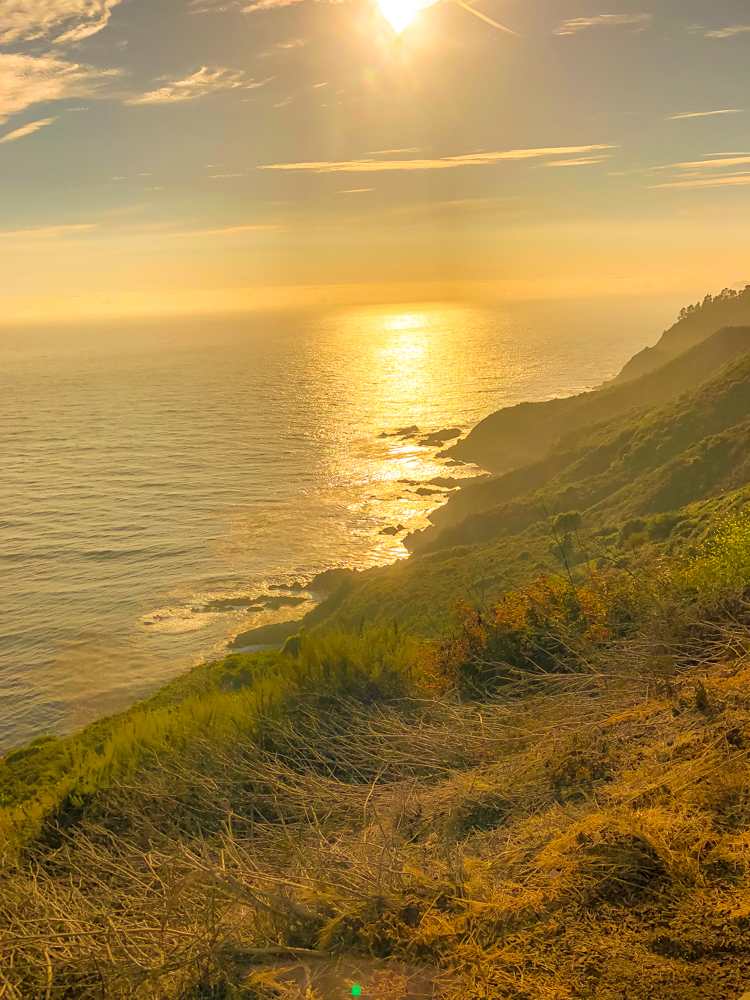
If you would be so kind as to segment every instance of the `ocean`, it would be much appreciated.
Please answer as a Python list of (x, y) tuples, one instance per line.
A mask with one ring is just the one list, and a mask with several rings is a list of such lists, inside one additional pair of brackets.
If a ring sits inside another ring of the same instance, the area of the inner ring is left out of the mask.
[[(514, 304), (500, 307), (428, 304), (160, 320), (101, 321), (74, 326), (0, 327), (0, 753), (48, 731), (62, 735), (141, 699), (196, 662), (221, 657), (227, 641), (246, 628), (303, 614), (307, 606), (258, 611), (206, 609), (210, 601), (266, 594), (332, 566), (367, 567), (405, 557), (401, 537), (379, 534), (385, 526), (424, 527), (437, 498), (417, 496), (414, 485), (446, 472), (437, 448), (379, 434), (415, 424), (423, 431), (470, 426), (500, 406), (580, 392), (614, 375), (635, 352), (656, 341), (681, 304), (673, 297)], [(452, 475), (476, 475), (476, 467), (451, 468)]]

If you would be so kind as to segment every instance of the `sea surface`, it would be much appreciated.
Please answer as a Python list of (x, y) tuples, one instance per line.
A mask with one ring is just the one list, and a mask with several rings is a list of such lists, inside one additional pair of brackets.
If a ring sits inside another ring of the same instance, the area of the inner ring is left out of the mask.
[(435, 448), (379, 435), (413, 423), (425, 431), (471, 425), (501, 406), (579, 392), (613, 376), (636, 351), (656, 340), (677, 314), (677, 300), (637, 298), (490, 307), (427, 304), (157, 321), (102, 322), (73, 327), (0, 327), (0, 752), (46, 732), (64, 734), (147, 695), (192, 664), (222, 655), (226, 641), (244, 629), (301, 615), (307, 608), (205, 610), (210, 600), (272, 594), (327, 567), (380, 565), (406, 556), (400, 538), (378, 533), (388, 526), (421, 527), (441, 496), (421, 497), (402, 478), (423, 483), (436, 475), (476, 475), (471, 465), (447, 471)]

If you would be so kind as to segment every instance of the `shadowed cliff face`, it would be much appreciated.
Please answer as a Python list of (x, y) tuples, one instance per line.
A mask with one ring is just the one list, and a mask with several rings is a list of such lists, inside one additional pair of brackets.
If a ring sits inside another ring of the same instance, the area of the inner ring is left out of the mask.
[[(495, 473), (501, 473), (540, 459), (565, 435), (632, 408), (653, 405), (687, 390), (715, 374), (726, 364), (750, 350), (750, 327), (723, 329), (690, 348), (658, 369), (630, 381), (571, 397), (509, 407), (493, 413), (478, 424), (467, 437), (444, 453), (464, 461), (472, 462)], [(467, 498), (464, 493), (452, 509), (458, 509)], [(489, 495), (494, 487), (487, 483), (482, 492)], [(747, 298), (750, 313), (750, 294)]]

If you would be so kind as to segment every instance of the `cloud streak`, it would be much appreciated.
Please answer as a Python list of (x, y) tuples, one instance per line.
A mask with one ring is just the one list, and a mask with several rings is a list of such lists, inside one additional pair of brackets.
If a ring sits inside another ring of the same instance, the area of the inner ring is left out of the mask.
[(31, 239), (45, 239), (56, 238), (71, 233), (76, 233), (86, 231), (95, 228), (94, 224), (77, 224), (73, 225), (66, 225), (30, 228), (21, 230), (11, 231), (0, 231), (0, 239), (14, 238)]
[(750, 165), (750, 153), (727, 154), (707, 154), (702, 160), (680, 162), (656, 168), (658, 170), (672, 170), (681, 172), (675, 178), (651, 185), (651, 189), (712, 188), (743, 186), (750, 183), (750, 171), (733, 169)]
[(591, 17), (574, 18), (567, 20), (555, 30), (555, 35), (571, 35), (590, 27), (607, 26), (635, 26), (642, 29), (648, 26), (653, 20), (653, 14), (645, 13), (636, 13), (632, 14), (604, 14)]
[(432, 159), (374, 160), (326, 161), (270, 164), (259, 166), (258, 169), (271, 170), (306, 171), (318, 173), (351, 172), (372, 172), (414, 170), (447, 169), (469, 166), (482, 166), (507, 161), (514, 161), (549, 156), (583, 153), (618, 148), (610, 143), (584, 146), (510, 150), (506, 151), (479, 153)]
[[(246, 81), (244, 71), (237, 71), (224, 68), (209, 68), (205, 66), (187, 78), (168, 81), (159, 89), (126, 99), (124, 103), (128, 105), (176, 103), (198, 99), (220, 90), (234, 89), (249, 85), (253, 86), (252, 81)], [(169, 80), (165, 76), (159, 80)]]
[(723, 29), (708, 31), (705, 32), (705, 37), (719, 39), (732, 37), (742, 33), (750, 31), (750, 25), (733, 25)]
[(50, 55), (39, 57), (17, 54), (0, 54), (0, 125), (11, 116), (37, 103), (74, 97), (91, 96), (108, 79), (120, 75), (118, 70), (103, 70), (89, 66), (65, 61)]
[(5, 135), (0, 138), (0, 144), (8, 143), (34, 133), (43, 127), (52, 123), (58, 119), (55, 118), (50, 118), (32, 122)]
[(711, 111), (680, 113), (665, 119), (672, 121), (718, 115), (741, 113), (743, 113), (743, 109), (724, 109)]
[(711, 188), (737, 186), (744, 186), (750, 184), (750, 173), (738, 173), (711, 178), (707, 177), (701, 177), (684, 180), (672, 181), (650, 186), (651, 189), (680, 188)]
[(254, 0), (256, 1), (241, 8), (242, 13), (251, 13), (257, 11), (288, 6), (294, 3), (300, 2), (300, 0)]
[(544, 166), (551, 167), (585, 166), (603, 162), (607, 157), (603, 155), (602, 156), (577, 158), (572, 159), (558, 160), (549, 162)]
[(79, 41), (100, 31), (108, 25), (112, 9), (120, 0), (2, 0), (0, 7), (0, 44), (4, 45), (41, 39), (52, 38), (58, 44)]

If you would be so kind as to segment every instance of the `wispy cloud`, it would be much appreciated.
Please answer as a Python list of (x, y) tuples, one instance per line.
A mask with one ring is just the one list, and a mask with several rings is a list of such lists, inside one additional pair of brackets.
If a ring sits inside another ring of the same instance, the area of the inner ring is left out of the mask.
[(257, 58), (269, 58), (277, 56), (283, 53), (295, 50), (307, 46), (309, 39), (299, 37), (288, 40), (284, 42), (280, 42), (257, 54)]
[(382, 155), (389, 155), (408, 154), (424, 152), (427, 147), (410, 147), (412, 148), (389, 149), (383, 150), (369, 151), (367, 155), (375, 156)]
[(256, 224), (254, 225), (248, 225), (214, 229), (210, 229), (172, 233), (168, 232), (161, 234), (166, 237), (173, 236), (186, 238), (191, 237), (232, 235), (250, 232), (264, 232), (277, 230), (282, 227), (278, 224)]
[[(222, 11), (235, 10), (245, 13), (250, 13), (255, 11), (288, 6), (301, 0), (255, 0), (248, 4), (246, 0), (191, 0), (190, 6), (195, 13), (218, 12)], [(341, 2), (341, 0), (329, 0), (329, 2)]]
[(738, 154), (740, 155), (734, 155), (696, 161), (691, 161), (683, 162), (672, 165), (666, 169), (672, 169), (676, 168), (688, 170), (697, 169), (730, 167), (741, 165), (750, 164), (750, 155)]
[(301, 0), (255, 0), (251, 4), (243, 6), (241, 9), (243, 13), (249, 13), (261, 10), (288, 6)]
[(276, 230), (281, 227), (277, 224), (258, 224), (254, 225), (237, 226), (225, 228), (210, 230), (205, 231), (205, 235), (226, 235), (254, 231), (267, 231)]
[(0, 7), (0, 44), (4, 45), (52, 37), (56, 43), (68, 43), (81, 40), (102, 30), (108, 24), (112, 9), (120, 0), (2, 0)]
[(571, 35), (587, 28), (601, 26), (635, 26), (642, 29), (648, 26), (653, 20), (653, 14), (647, 13), (635, 13), (631, 14), (603, 14), (590, 17), (573, 18), (565, 21), (554, 32), (558, 35)]
[(252, 81), (247, 81), (244, 72), (219, 67), (212, 69), (204, 66), (198, 71), (184, 79), (170, 80), (166, 77), (158, 78), (165, 81), (165, 85), (159, 89), (126, 99), (124, 103), (130, 105), (172, 103), (193, 100), (221, 90), (235, 89), (254, 85)]
[(55, 238), (69, 234), (87, 231), (95, 228), (94, 224), (78, 224), (74, 225), (65, 225), (46, 227), (35, 227), (13, 231), (0, 231), (0, 238), (4, 239), (11, 238), (34, 239), (48, 239)]
[(32, 122), (5, 135), (0, 138), (0, 144), (8, 143), (34, 133), (44, 126), (51, 124), (58, 119), (55, 118), (49, 118)]
[(704, 32), (705, 37), (719, 39), (726, 38), (750, 31), (750, 25), (734, 25), (718, 30), (708, 30)]
[(37, 103), (67, 98), (90, 96), (108, 79), (120, 75), (118, 70), (103, 70), (89, 66), (65, 61), (50, 55), (37, 57), (15, 53), (11, 54), (0, 54), (0, 125), (11, 116)]
[(742, 186), (750, 182), (750, 171), (735, 169), (750, 166), (750, 154), (746, 153), (737, 154), (708, 154), (698, 161), (685, 161), (654, 168), (663, 171), (676, 171), (678, 176), (649, 186), (653, 189), (674, 188), (710, 188)]
[(717, 110), (697, 112), (689, 112), (677, 114), (666, 119), (671, 121), (719, 115), (729, 114), (742, 113), (744, 109), (723, 109), (721, 110)]
[(522, 160), (540, 157), (591, 152), (618, 148), (612, 144), (597, 144), (584, 146), (510, 150), (506, 151), (469, 154), (433, 159), (373, 160), (327, 161), (292, 163), (283, 163), (263, 165), (258, 169), (304, 171), (320, 173), (345, 172), (370, 172), (412, 170), (445, 169), (467, 166), (481, 166), (506, 161)]
[(750, 184), (750, 173), (738, 173), (711, 178), (707, 177), (701, 177), (662, 183), (655, 185), (650, 185), (651, 189), (676, 188), (710, 188), (740, 186), (744, 186)]
[(371, 192), (376, 190), (376, 188), (368, 187), (369, 188), (347, 189), (336, 192), (340, 194), (359, 193), (366, 193)]
[(603, 162), (608, 157), (604, 156), (598, 156), (594, 157), (589, 157), (559, 160), (549, 162), (544, 166), (551, 167), (585, 166)]

